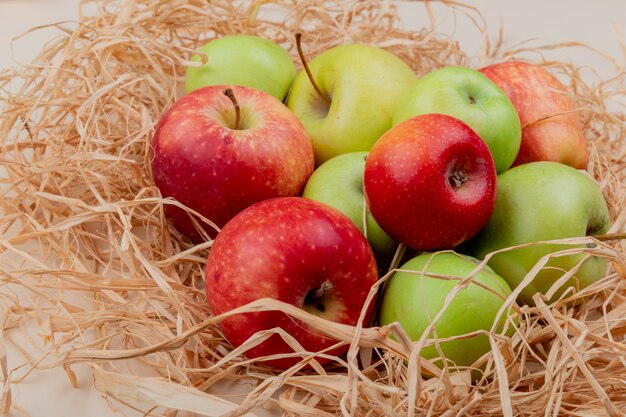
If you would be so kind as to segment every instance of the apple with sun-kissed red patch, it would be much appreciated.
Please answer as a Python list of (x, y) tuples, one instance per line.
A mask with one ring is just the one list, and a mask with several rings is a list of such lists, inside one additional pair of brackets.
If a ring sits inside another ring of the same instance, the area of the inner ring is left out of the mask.
[(382, 229), (395, 239), (416, 250), (433, 250), (453, 248), (473, 236), (485, 225), (494, 209), (496, 196), (496, 172), (494, 162), (487, 145), (470, 127), (460, 120), (444, 114), (426, 114), (411, 118), (391, 129), (380, 138), (369, 153), (365, 166), (364, 179), (364, 189), (371, 214)]
[[(212, 86), (196, 90), (177, 101), (164, 115), (157, 126), (152, 144), (153, 153), (152, 172), (155, 182), (163, 197), (172, 197), (221, 227), (238, 212), (259, 201), (274, 197), (299, 195), (314, 168), (314, 155), (310, 139), (301, 123), (279, 100), (264, 92), (245, 87)], [(197, 241), (200, 235), (186, 211), (169, 205), (166, 214), (181, 232)], [(207, 226), (208, 235), (215, 235), (215, 231)]]
[(587, 143), (580, 124), (578, 108), (578, 104), (565, 86), (552, 74), (546, 68), (520, 61), (513, 61), (493, 64), (478, 70), (501, 88), (514, 105), (519, 116), (522, 127), (521, 146), (513, 166), (538, 161), (553, 161), (568, 165), (578, 169), (586, 169), (589, 158)]
[[(247, 208), (228, 222), (217, 237), (209, 253), (205, 276), (207, 297), (212, 313), (218, 315), (254, 301), (265, 298), (276, 299), (293, 305), (319, 317), (332, 321), (352, 325), (357, 324), (369, 292), (378, 277), (375, 259), (366, 238), (349, 218), (337, 210), (323, 203), (299, 197), (284, 197), (264, 201)], [(266, 311), (232, 315), (219, 324), (223, 334), (234, 345), (238, 347), (257, 332), (279, 327), (298, 341), (306, 351), (315, 352), (331, 347), (339, 342), (314, 328), (279, 311)], [(279, 335), (275, 335), (245, 353), (252, 358), (294, 352)], [(292, 357), (269, 360), (263, 363), (285, 370), (302, 359), (299, 354)], [(363, 325), (368, 325), (373, 315), (375, 299), (366, 308)], [(326, 353), (340, 356), (349, 346), (344, 345)], [(329, 359), (320, 357), (318, 361), (324, 364)]]

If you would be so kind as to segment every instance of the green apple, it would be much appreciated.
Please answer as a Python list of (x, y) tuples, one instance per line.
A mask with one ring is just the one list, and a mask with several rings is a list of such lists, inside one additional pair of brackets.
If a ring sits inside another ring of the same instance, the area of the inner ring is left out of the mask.
[[(380, 322), (382, 326), (398, 321), (413, 341), (419, 340), (444, 306), (446, 297), (461, 280), (470, 276), (479, 264), (475, 259), (449, 251), (444, 252), (424, 253), (410, 260), (400, 267), (401, 272), (396, 272), (390, 279), (383, 294), (380, 312)], [(464, 335), (481, 330), (490, 331), (495, 323), (498, 312), (512, 291), (504, 280), (487, 267), (478, 273), (470, 283), (456, 294), (435, 325), (434, 332), (428, 335), (428, 339), (441, 339)], [(490, 350), (489, 338), (482, 334), (469, 337), (440, 342), (440, 348), (452, 368), (470, 366), (479, 358)], [(440, 357), (434, 344), (423, 349), (419, 355), (427, 359), (435, 359)], [(501, 332), (510, 311), (505, 310), (496, 327), (497, 332)], [(439, 359), (434, 362), (443, 367), (443, 362)]]
[[(498, 177), (498, 190), (495, 210), (486, 226), (467, 246), (469, 253), (482, 259), (491, 252), (508, 247), (541, 241), (553, 240), (605, 233), (610, 228), (610, 219), (606, 202), (601, 191), (590, 177), (584, 173), (568, 166), (553, 162), (535, 162), (514, 167)], [(562, 250), (575, 248), (580, 246), (561, 244), (538, 244), (502, 252), (492, 257), (488, 264), (508, 282), (515, 289), (542, 257)], [(537, 274), (533, 281), (523, 289), (518, 299), (524, 303), (533, 304), (532, 297), (538, 292), (546, 294), (554, 283), (583, 260), (585, 254), (572, 254), (552, 258)], [(560, 289), (550, 299), (557, 299), (569, 286), (579, 290), (603, 277), (607, 263), (603, 258), (590, 257)]]
[(414, 116), (430, 113), (442, 113), (458, 118), (470, 126), (485, 142), (491, 151), (498, 174), (502, 173), (512, 165), (520, 148), (521, 138), (520, 120), (514, 106), (504, 92), (488, 78), (479, 72), (468, 68), (450, 66), (433, 71), (415, 81), (401, 97), (394, 112), (393, 119), (394, 126)]
[(312, 140), (317, 166), (338, 154), (360, 151), (368, 151), (379, 137), (391, 127), (393, 110), (399, 97), (416, 79), (413, 72), (406, 63), (392, 53), (376, 47), (360, 44), (348, 44), (329, 49), (316, 57), (308, 64), (314, 81), (323, 96), (318, 93), (305, 71), (301, 71), (295, 79), (287, 102), (288, 106), (302, 122)]
[[(350, 218), (359, 228), (363, 233), (364, 229), (364, 207), (363, 174), (367, 152), (353, 152), (340, 155), (330, 159), (316, 169), (309, 179), (304, 189), (303, 197), (323, 202), (339, 210)], [(381, 264), (390, 261), (397, 247), (397, 243), (378, 226), (368, 210), (365, 219), (365, 223), (368, 240)]]
[[(198, 50), (207, 55), (208, 59), (206, 63), (196, 67), (188, 67), (185, 82), (186, 91), (190, 92), (202, 87), (216, 85), (232, 85), (245, 86), (266, 92), (283, 102), (296, 75), (295, 65), (290, 55), (281, 47), (272, 41), (261, 37), (248, 35), (233, 35), (219, 38), (208, 43)], [(192, 56), (192, 61), (201, 62), (201, 54)]]

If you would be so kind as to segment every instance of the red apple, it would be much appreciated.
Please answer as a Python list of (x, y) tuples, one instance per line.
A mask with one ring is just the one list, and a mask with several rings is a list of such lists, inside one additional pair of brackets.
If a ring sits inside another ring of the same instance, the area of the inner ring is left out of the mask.
[(433, 250), (453, 248), (477, 233), (488, 220), (495, 206), (496, 190), (496, 172), (493, 159), (485, 142), (468, 126), (458, 119), (442, 114), (426, 114), (409, 119), (391, 129), (377, 141), (367, 158), (364, 175), (364, 189), (371, 213), (382, 229), (397, 240), (416, 250)]
[(504, 62), (491, 65), (479, 70), (503, 90), (517, 110), (522, 127), (521, 147), (513, 166), (536, 161), (552, 161), (562, 163), (580, 169), (586, 169), (588, 161), (588, 148), (579, 121), (576, 103), (568, 94), (566, 87), (553, 75), (544, 68), (524, 62)]
[[(320, 317), (333, 321), (352, 325), (356, 324), (370, 289), (377, 279), (377, 268), (372, 251), (365, 237), (349, 218), (337, 210), (317, 201), (295, 197), (286, 197), (263, 201), (248, 208), (233, 218), (218, 235), (209, 253), (205, 276), (207, 297), (212, 312), (217, 315), (262, 298), (272, 298), (291, 304)], [(267, 312), (239, 314), (228, 318), (219, 324), (223, 334), (233, 345), (238, 346), (258, 331), (280, 327), (295, 338), (306, 350), (315, 352), (333, 345), (336, 341), (302, 322), (294, 319), (281, 312)], [(294, 351), (277, 335), (273, 336), (246, 353), (251, 358)], [(284, 370), (297, 362), (297, 357), (264, 362)], [(368, 324), (373, 313), (374, 302), (368, 308), (364, 324)], [(330, 353), (340, 355), (348, 346)]]
[[(153, 149), (152, 172), (153, 178), (163, 197), (171, 197), (206, 217), (220, 227), (240, 211), (259, 201), (274, 197), (299, 195), (314, 168), (314, 156), (310, 139), (301, 123), (280, 101), (268, 94), (251, 88), (239, 87), (212, 86), (199, 89), (183, 97), (166, 112), (157, 126), (152, 144)], [(200, 236), (188, 214), (182, 209), (169, 207), (167, 213), (178, 229), (196, 241)], [(206, 226), (210, 236), (215, 233)], [(225, 96), (227, 90), (233, 92)]]

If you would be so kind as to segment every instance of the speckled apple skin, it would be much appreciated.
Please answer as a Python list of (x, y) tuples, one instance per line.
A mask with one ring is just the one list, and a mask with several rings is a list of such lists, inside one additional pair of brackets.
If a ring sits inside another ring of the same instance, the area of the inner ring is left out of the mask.
[[(371, 286), (377, 281), (377, 267), (372, 251), (363, 235), (350, 219), (337, 210), (320, 202), (298, 197), (285, 197), (268, 200), (255, 204), (234, 217), (218, 235), (210, 252), (206, 268), (206, 294), (212, 313), (217, 315), (262, 298), (273, 298), (303, 308), (307, 293), (318, 288), (327, 280), (332, 284), (324, 312), (316, 311), (312, 313), (329, 320), (352, 325), (356, 324)], [(337, 342), (311, 327), (280, 312), (274, 311), (234, 315), (221, 322), (220, 327), (225, 337), (235, 346), (239, 346), (257, 331), (280, 327), (296, 339), (306, 350), (315, 352), (333, 345)], [(277, 334), (246, 353), (251, 358), (293, 351)], [(299, 361), (300, 357), (263, 362), (278, 368), (285, 369)], [(364, 323), (368, 324), (372, 317), (375, 301), (368, 308)], [(347, 350), (345, 346), (329, 353), (339, 355)], [(327, 362), (321, 357), (320, 363)]]
[[(433, 250), (454, 248), (474, 235), (486, 224), (495, 206), (496, 192), (496, 172), (493, 159), (486, 144), (470, 127), (458, 119), (442, 114), (426, 114), (409, 119), (393, 128), (380, 138), (369, 154), (365, 165), (364, 185), (367, 202), (374, 219), (390, 236), (416, 250)], [(453, 189), (448, 180), (449, 173), (459, 164), (464, 165), (469, 178), (459, 189)]]
[[(242, 130), (228, 128), (234, 126), (235, 112), (232, 102), (223, 93), (225, 86), (213, 86), (199, 89), (183, 97), (165, 113), (156, 129), (152, 144), (153, 153), (152, 166), (153, 178), (163, 197), (171, 197), (201, 214), (220, 227), (242, 210), (256, 202), (275, 197), (299, 195), (314, 168), (314, 156), (311, 142), (301, 123), (282, 103), (267, 93), (249, 88), (231, 86), (241, 107)], [(199, 236), (188, 214), (183, 210), (169, 205), (166, 214), (181, 232), (195, 240), (199, 240)], [(206, 230), (214, 236), (214, 230), (207, 226)]]
[(578, 169), (587, 169), (588, 153), (587, 144), (580, 125), (576, 102), (569, 96), (566, 88), (557, 78), (544, 68), (524, 62), (502, 62), (483, 68), (479, 71), (489, 78), (504, 91), (518, 112), (522, 128), (522, 136), (520, 150), (513, 164), (515, 166), (536, 161), (551, 161), (566, 164)]

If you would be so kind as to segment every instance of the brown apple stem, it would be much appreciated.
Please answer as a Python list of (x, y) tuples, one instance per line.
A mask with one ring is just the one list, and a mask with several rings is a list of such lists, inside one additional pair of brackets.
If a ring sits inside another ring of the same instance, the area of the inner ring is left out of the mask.
[(303, 52), (302, 50), (301, 39), (302, 33), (296, 33), (295, 35), (296, 41), (296, 45), (299, 56), (302, 63), (305, 71), (313, 87), (320, 97), (330, 106), (330, 102), (327, 96), (324, 94), (316, 83), (311, 72)]
[(621, 240), (626, 239), (626, 233), (614, 233), (616, 234), (611, 234), (593, 235), (589, 236), (597, 240), (602, 241)]
[(309, 291), (309, 292), (305, 297), (304, 304), (310, 308), (315, 309), (320, 312), (324, 312), (326, 308), (324, 304), (325, 294), (333, 290), (333, 284), (327, 280), (322, 283), (320, 287), (314, 290)]
[(232, 89), (228, 88), (224, 90), (223, 94), (229, 98), (233, 104), (235, 111), (236, 116), (234, 129), (236, 130), (240, 130), (240, 107), (235, 95)]
[(330, 281), (326, 280), (322, 284), (318, 289), (313, 292), (312, 297), (312, 298), (319, 299), (323, 298), (324, 294), (332, 290), (333, 289), (333, 285)]

